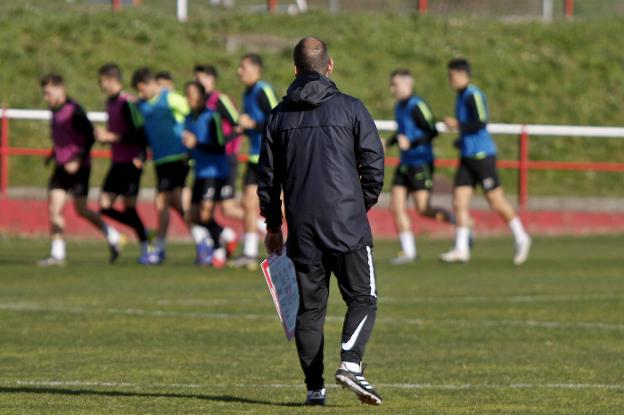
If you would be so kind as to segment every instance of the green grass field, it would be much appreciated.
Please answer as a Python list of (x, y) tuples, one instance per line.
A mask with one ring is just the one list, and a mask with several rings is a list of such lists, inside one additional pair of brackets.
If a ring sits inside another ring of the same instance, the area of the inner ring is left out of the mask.
[[(405, 268), (390, 267), (388, 260), (398, 247), (390, 242), (379, 243), (377, 248), (379, 303), (378, 323), (367, 351), (368, 377), (386, 400), (380, 408), (362, 407), (351, 393), (330, 386), (328, 408), (322, 410), (299, 407), (304, 391), (294, 345), (285, 341), (264, 281), (259, 273), (199, 269), (191, 265), (193, 254), (191, 245), (172, 245), (167, 265), (149, 269), (133, 264), (137, 250), (132, 246), (117, 266), (107, 266), (103, 242), (74, 242), (69, 244), (70, 262), (65, 268), (37, 269), (32, 262), (48, 253), (46, 242), (0, 238), (0, 413), (7, 414), (361, 414), (620, 414), (624, 405), (624, 288), (622, 248), (624, 236), (536, 239), (530, 263), (520, 269), (511, 266), (511, 240), (479, 240), (471, 264), (446, 267), (435, 260), (437, 254), (448, 247), (448, 241), (419, 240), (420, 262)], [(326, 332), (326, 374), (329, 382), (337, 365), (341, 321), (345, 308), (333, 283)]]

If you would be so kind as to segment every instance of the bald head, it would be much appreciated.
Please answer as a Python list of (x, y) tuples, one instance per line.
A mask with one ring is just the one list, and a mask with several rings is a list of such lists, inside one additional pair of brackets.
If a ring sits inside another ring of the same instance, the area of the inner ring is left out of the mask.
[(330, 61), (331, 61), (326, 43), (320, 39), (315, 37), (305, 37), (298, 42), (294, 49), (293, 53), (294, 63), (299, 73), (308, 72), (316, 72), (325, 75), (330, 71)]

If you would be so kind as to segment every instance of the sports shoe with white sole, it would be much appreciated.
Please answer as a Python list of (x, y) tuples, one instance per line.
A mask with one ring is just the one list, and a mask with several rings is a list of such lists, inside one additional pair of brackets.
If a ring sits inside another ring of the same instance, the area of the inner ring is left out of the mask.
[(326, 387), (318, 390), (308, 390), (306, 399), (303, 405), (310, 406), (324, 406), (326, 402)]
[(115, 244), (110, 244), (109, 242), (109, 249), (110, 253), (109, 262), (112, 264), (116, 262), (120, 255), (122, 250), (125, 246), (127, 243), (127, 237), (123, 234), (119, 234), (119, 237)]
[(364, 376), (363, 372), (366, 366), (364, 364), (359, 372), (354, 372), (347, 369), (345, 365), (341, 364), (338, 369), (335, 376), (337, 384), (347, 388), (354, 392), (363, 404), (376, 405), (380, 405), (382, 402), (382, 398), (367, 381)]
[(514, 265), (518, 266), (523, 264), (527, 261), (529, 254), (531, 246), (531, 238), (527, 238), (527, 239), (515, 245), (515, 254), (513, 260)]
[(391, 259), (390, 260), (390, 264), (393, 265), (404, 265), (412, 263), (416, 261), (416, 256), (412, 257), (404, 255), (400, 255)]
[(65, 264), (65, 260), (52, 257), (48, 257), (41, 260), (37, 261), (37, 266), (43, 267), (60, 266), (64, 266)]
[(450, 251), (439, 255), (439, 259), (443, 262), (448, 263), (467, 263), (470, 259), (470, 251), (461, 251), (454, 249)]
[(257, 258), (245, 256), (244, 255), (233, 259), (228, 262), (228, 266), (232, 268), (243, 268), (249, 271), (256, 271), (259, 267)]

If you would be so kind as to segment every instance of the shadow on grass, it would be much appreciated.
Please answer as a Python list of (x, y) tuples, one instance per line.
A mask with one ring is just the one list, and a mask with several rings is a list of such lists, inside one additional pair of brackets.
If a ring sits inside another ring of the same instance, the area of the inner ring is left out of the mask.
[(213, 395), (191, 394), (169, 393), (136, 392), (126, 391), (108, 391), (81, 389), (49, 388), (25, 387), (0, 387), (0, 394), (50, 394), (75, 396), (84, 395), (114, 397), (133, 397), (156, 398), (171, 398), (194, 399), (219, 402), (277, 406), (288, 407), (297, 407), (304, 405), (300, 403), (282, 403), (251, 399), (228, 395)]

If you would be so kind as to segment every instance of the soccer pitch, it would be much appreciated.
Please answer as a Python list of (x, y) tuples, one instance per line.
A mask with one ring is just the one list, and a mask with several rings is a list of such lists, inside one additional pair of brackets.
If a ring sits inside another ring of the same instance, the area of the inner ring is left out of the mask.
[(379, 409), (360, 405), (353, 394), (334, 387), (333, 375), (338, 363), (339, 335), (345, 307), (333, 282), (325, 343), (328, 408), (302, 408), (305, 391), (294, 345), (285, 340), (261, 272), (200, 269), (191, 265), (194, 253), (191, 245), (172, 245), (166, 265), (147, 269), (135, 264), (136, 247), (130, 247), (117, 265), (108, 266), (104, 241), (69, 243), (69, 265), (63, 268), (39, 269), (32, 264), (47, 253), (47, 241), (0, 239), (0, 414), (365, 414), (624, 414), (624, 237), (536, 238), (532, 256), (524, 268), (511, 266), (511, 239), (477, 240), (471, 264), (451, 266), (438, 263), (436, 255), (450, 246), (448, 241), (419, 240), (420, 261), (407, 267), (392, 267), (387, 263), (399, 244), (380, 241), (376, 248), (378, 284), (380, 299), (377, 324), (366, 354), (367, 376), (385, 400)]

